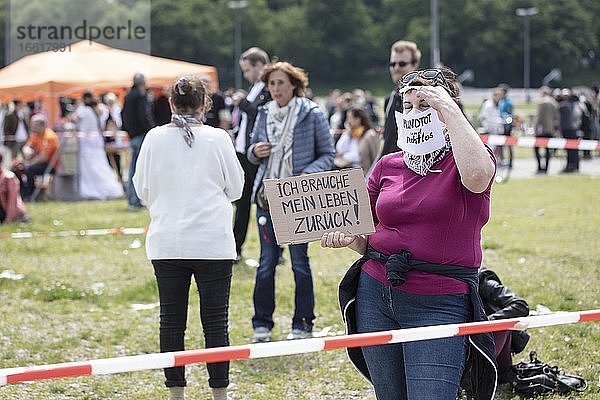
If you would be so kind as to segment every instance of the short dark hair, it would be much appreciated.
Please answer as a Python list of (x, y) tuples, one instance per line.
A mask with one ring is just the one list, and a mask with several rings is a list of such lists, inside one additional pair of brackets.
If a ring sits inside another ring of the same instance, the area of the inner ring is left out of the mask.
[(177, 114), (197, 114), (198, 112), (203, 115), (211, 108), (212, 103), (209, 90), (207, 86), (199, 76), (182, 76), (175, 81), (170, 90), (171, 100)]
[(143, 74), (139, 73), (135, 73), (133, 79), (133, 86), (135, 86), (137, 87), (141, 85), (145, 85), (146, 81), (145, 77)]
[[(457, 76), (448, 66), (442, 66), (436, 69), (443, 75), (446, 85), (438, 85), (445, 89), (453, 99), (457, 103), (459, 103), (460, 92), (460, 88), (457, 81)], [(431, 81), (420, 77), (415, 77), (409, 84), (409, 86), (434, 86)]]
[(269, 64), (269, 57), (267, 53), (262, 49), (258, 47), (252, 47), (242, 53), (240, 57), (240, 61), (249, 61), (252, 66), (254, 66), (259, 62), (265, 65)]
[(498, 87), (505, 95), (509, 91), (510, 87), (508, 84), (504, 83), (500, 83), (498, 86)]
[(352, 107), (346, 112), (351, 114), (354, 118), (360, 118), (361, 122), (361, 125), (367, 129), (371, 129), (372, 126), (371, 119), (365, 109), (358, 107)]
[(94, 96), (91, 92), (86, 90), (83, 94), (82, 97), (84, 104), (89, 106), (94, 107), (98, 104)]

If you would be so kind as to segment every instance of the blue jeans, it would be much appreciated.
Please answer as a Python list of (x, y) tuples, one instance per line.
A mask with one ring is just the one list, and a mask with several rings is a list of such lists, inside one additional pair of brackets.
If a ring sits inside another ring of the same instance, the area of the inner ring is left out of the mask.
[(17, 174), (17, 177), (20, 183), (20, 192), (22, 200), (34, 200), (31, 197), (35, 190), (35, 177), (44, 175), (45, 171), (49, 164), (45, 163), (38, 163), (27, 166), (24, 173), (26, 181), (23, 180), (23, 176)]
[[(257, 206), (257, 221), (262, 217), (266, 217), (266, 225), (258, 224), (260, 243), (260, 262), (257, 270), (253, 297), (255, 313), (252, 319), (253, 327), (266, 327), (270, 330), (274, 325), (272, 316), (275, 309), (275, 271), (280, 255), (280, 248), (276, 241), (270, 213)], [(290, 254), (295, 283), (295, 309), (292, 321), (292, 329), (300, 329), (308, 332), (312, 331), (314, 317), (314, 296), (312, 275), (307, 252), (309, 244), (288, 245)]]
[[(184, 351), (184, 337), (187, 323), (189, 292), (192, 275), (194, 277), (199, 295), (200, 305), (200, 315), (205, 341), (205, 348), (229, 346), (228, 325), (228, 312), (230, 288), (232, 273), (232, 260), (203, 260), (175, 259), (173, 260), (152, 260), (158, 287), (160, 303), (160, 352)], [(209, 376), (209, 386), (214, 388), (227, 387), (229, 383), (229, 362), (207, 363), (207, 368)], [(181, 386), (186, 386), (185, 371), (184, 366), (163, 369), (166, 379), (165, 383), (166, 387)]]
[[(466, 340), (464, 336), (395, 344), (371, 346), (362, 348), (375, 391), (378, 400), (406, 399), (415, 400), (455, 400), (464, 368)], [(384, 285), (363, 271), (360, 277), (356, 300), (356, 310), (357, 328), (359, 333), (382, 331), (445, 324), (466, 322), (471, 315), (469, 295), (418, 295), (409, 293)]]
[(145, 136), (141, 135), (130, 139), (131, 161), (129, 169), (128, 180), (127, 194), (128, 200), (128, 204), (132, 206), (141, 206), (141, 202), (135, 190), (132, 179), (135, 173), (136, 168), (136, 164), (140, 150), (142, 144)]

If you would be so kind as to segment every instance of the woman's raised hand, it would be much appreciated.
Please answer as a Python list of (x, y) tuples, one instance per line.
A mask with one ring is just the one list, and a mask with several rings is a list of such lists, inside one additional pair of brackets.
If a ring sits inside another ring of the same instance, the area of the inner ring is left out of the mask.
[(416, 90), (416, 95), (418, 99), (423, 100), (430, 106), (440, 112), (442, 112), (446, 109), (451, 109), (459, 113), (461, 112), (456, 103), (445, 89), (440, 86), (418, 86)]

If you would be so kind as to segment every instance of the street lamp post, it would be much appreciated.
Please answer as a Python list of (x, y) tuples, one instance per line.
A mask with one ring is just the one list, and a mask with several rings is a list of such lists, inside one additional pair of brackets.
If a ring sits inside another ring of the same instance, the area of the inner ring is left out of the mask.
[(238, 1), (229, 1), (227, 4), (228, 8), (234, 10), (235, 16), (235, 21), (234, 44), (235, 49), (234, 62), (234, 66), (235, 88), (242, 88), (242, 78), (241, 71), (239, 67), (239, 60), (241, 53), (241, 41), (242, 37), (241, 26), (241, 21), (240, 10), (248, 6), (248, 1), (244, 0), (240, 0)]
[(439, 5), (438, 0), (430, 0), (431, 16), (431, 68), (438, 68), (441, 64), (440, 59), (439, 36)]
[(530, 85), (530, 17), (538, 14), (538, 9), (535, 7), (529, 7), (527, 8), (517, 8), (515, 11), (516, 15), (520, 17), (524, 17), (524, 73), (523, 71), (524, 79), (524, 85), (525, 97), (528, 104), (531, 101), (528, 92)]

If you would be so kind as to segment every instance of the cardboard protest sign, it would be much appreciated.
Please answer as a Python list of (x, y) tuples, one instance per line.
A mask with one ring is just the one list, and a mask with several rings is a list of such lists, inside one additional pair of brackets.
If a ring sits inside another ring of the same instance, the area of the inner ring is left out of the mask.
[(310, 174), (281, 179), (269, 179), (264, 181), (265, 190), (274, 227), (276, 238), (278, 245), (304, 243), (320, 239), (324, 233), (338, 230), (350, 234), (367, 234), (375, 232), (369, 200), (362, 169), (345, 169), (334, 171)]

